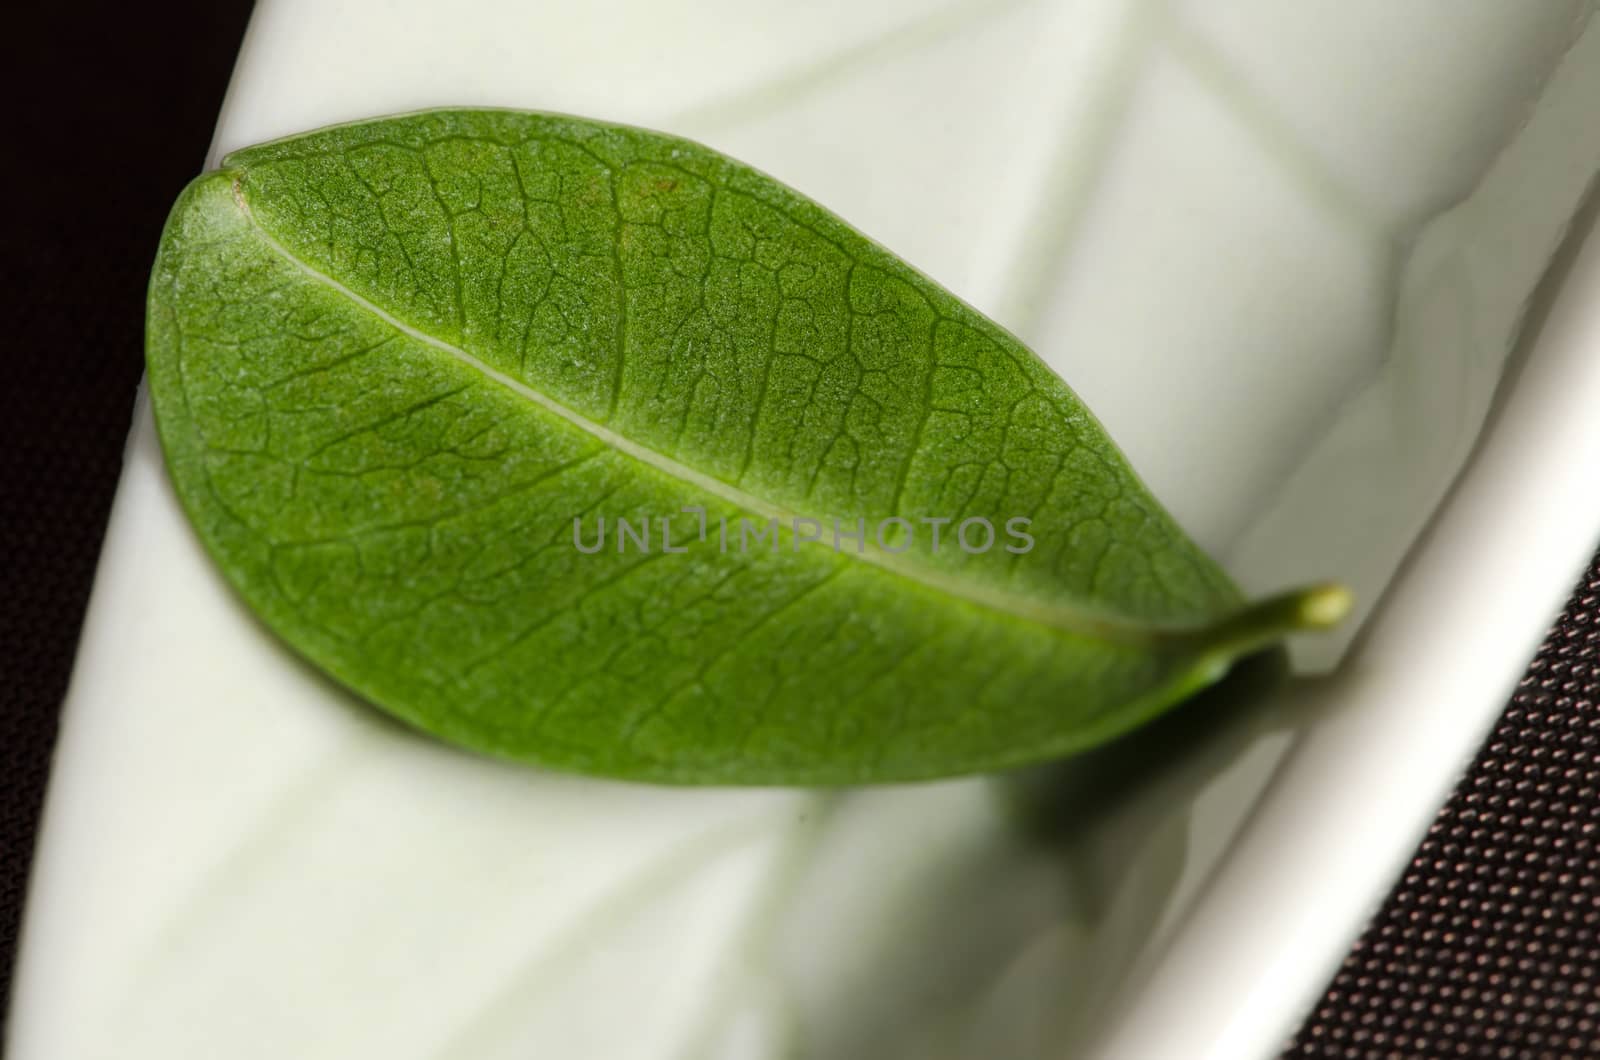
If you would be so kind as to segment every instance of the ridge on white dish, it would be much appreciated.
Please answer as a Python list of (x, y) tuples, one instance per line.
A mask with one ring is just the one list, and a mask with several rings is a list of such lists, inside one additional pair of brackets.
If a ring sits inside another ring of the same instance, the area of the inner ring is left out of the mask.
[[(1600, 162), (1600, 138), (1584, 107), (1600, 94), (1600, 40), (1585, 0), (1273, 3), (955, 2), (572, 5), (557, 17), (505, 0), (436, 4), (260, 0), (212, 153), (338, 121), (446, 104), (511, 106), (585, 114), (682, 133), (749, 162), (814, 197), (1019, 334), (1080, 392), (1165, 502), (1249, 589), (1339, 575), (1372, 605), (1472, 449), (1521, 326), (1523, 307)], [(529, 1056), (1025, 1058), (1065, 1054), (1125, 1008), (1124, 972), (1167, 945), (1293, 736), (1245, 717), (1051, 842), (1019, 827), (1005, 788), (968, 781), (827, 796), (790, 790), (668, 791), (515, 770), (433, 746), (384, 721), (296, 663), (240, 609), (206, 561), (175, 505), (142, 402), (66, 710), (29, 905), (7, 1052), (17, 1060)], [(1145, 1039), (1141, 1057), (1191, 1056), (1189, 1041)], [(1315, 970), (1279, 975), (1289, 991), (1315, 989)], [(1301, 652), (1308, 670), (1335, 661)]]

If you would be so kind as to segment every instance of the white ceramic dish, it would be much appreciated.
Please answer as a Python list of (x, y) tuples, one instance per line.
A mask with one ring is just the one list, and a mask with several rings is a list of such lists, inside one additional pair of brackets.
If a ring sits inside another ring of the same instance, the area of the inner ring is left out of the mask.
[[(1085, 396), (1165, 501), (1250, 589), (1335, 574), (1354, 583), (1366, 605), (1358, 639), (1295, 645), (1303, 677), (1265, 714), (1223, 723), (1162, 770), (1092, 804), (1051, 844), (1020, 834), (992, 783), (969, 781), (828, 796), (796, 791), (672, 791), (537, 774), (476, 761), (401, 732), (301, 668), (239, 609), (198, 550), (168, 490), (146, 408), (140, 407), (66, 712), (27, 915), (7, 1053), (17, 1060), (162, 1057), (777, 1057), (1242, 1057), (1270, 1056), (1328, 976), (1485, 732), (1600, 532), (1600, 246), (1566, 235), (1600, 161), (1587, 101), (1600, 97), (1600, 37), (1589, 2), (1170, 3), (596, 4), (558, 8), (491, 0), (440, 6), (417, 0), (261, 0), (219, 125), (217, 151), (339, 120), (442, 104), (504, 105), (592, 114), (686, 133), (764, 168), (831, 207), (1025, 338)], [(1548, 320), (1524, 307), (1554, 260), (1562, 294)]]

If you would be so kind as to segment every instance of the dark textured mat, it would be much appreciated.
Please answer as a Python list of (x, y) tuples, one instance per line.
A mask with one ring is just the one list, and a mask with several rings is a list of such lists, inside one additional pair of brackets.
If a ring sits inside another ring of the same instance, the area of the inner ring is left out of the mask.
[(8, 206), (0, 234), (0, 291), (4, 291), (7, 327), (0, 394), (0, 708), (0, 997), (9, 997), (21, 902), (63, 696), (119, 470), (142, 361), (143, 302), (149, 267), (165, 215), (176, 193), (201, 168), (250, 4), (175, 0), (165, 4), (56, 3), (7, 12), (5, 83), (7, 146), (4, 166)]
[(1367, 1060), (1420, 1057), (1486, 1057), (1527, 1060), (1600, 1056), (1600, 560), (1597, 556), (1479, 755), (1427, 835), (1400, 882), (1346, 961), (1286, 1057)]

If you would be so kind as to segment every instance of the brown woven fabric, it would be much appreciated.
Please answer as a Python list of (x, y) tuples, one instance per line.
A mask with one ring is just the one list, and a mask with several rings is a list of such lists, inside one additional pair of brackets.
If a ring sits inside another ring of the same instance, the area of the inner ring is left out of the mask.
[(1372, 1060), (1420, 1057), (1491, 1057), (1509, 1060), (1562, 1060), (1600, 1056), (1600, 559), (1598, 555), (1529, 669), (1487, 743), (1427, 835), (1407, 871), (1347, 960), (1285, 1057)]
[[(173, 196), (199, 168), (249, 9), (247, 2), (175, 0), (164, 5), (58, 4), (13, 24), (9, 132), (17, 153), (3, 170), (12, 181), (0, 278), (12, 327), (0, 403), (0, 700), (0, 996), (7, 998), (23, 892), (63, 696), (117, 473), (141, 361), (144, 286), (157, 235)], [(1600, 1056), (1600, 725), (1600, 564), (1599, 559), (1534, 663), (1493, 738), (1437, 822), (1407, 873), (1286, 1055), (1364, 1060), (1447, 1057), (1570, 1058)]]

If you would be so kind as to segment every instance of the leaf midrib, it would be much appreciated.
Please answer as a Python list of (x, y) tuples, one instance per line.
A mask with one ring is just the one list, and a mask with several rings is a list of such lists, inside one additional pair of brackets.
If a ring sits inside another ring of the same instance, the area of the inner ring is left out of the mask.
[[(333, 277), (300, 258), (260, 223), (243, 192), (244, 172), (232, 172), (231, 195), (246, 222), (267, 247), (302, 274), (337, 293), (399, 333), (446, 354), (522, 398), (641, 463), (745, 511), (790, 526), (796, 517), (820, 523), (820, 518), (781, 507), (636, 442), (587, 417), (456, 346), (408, 324)], [(834, 554), (848, 557), (966, 603), (1068, 633), (1106, 641), (1146, 647), (1176, 641), (1189, 641), (1213, 624), (1132, 620), (1082, 609), (1054, 606), (1001, 590), (966, 583), (957, 578), (901, 561), (896, 554), (842, 551)]]

